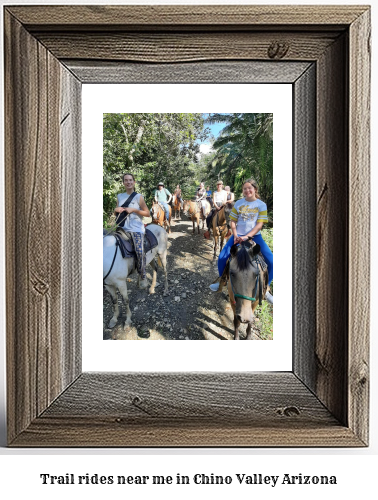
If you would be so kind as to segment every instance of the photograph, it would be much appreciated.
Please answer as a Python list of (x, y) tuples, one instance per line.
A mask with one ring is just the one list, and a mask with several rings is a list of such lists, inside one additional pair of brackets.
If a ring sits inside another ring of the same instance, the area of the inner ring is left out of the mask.
[[(4, 253), (6, 352), (6, 443), (11, 448), (193, 448), (254, 448), (245, 453), (285, 453), (282, 449), (311, 450), (367, 454), (377, 447), (370, 423), (377, 411), (371, 376), (374, 335), (370, 344), (370, 305), (374, 295), (370, 256), (371, 175), (370, 168), (370, 8), (366, 6), (126, 6), (12, 6), (4, 7)], [(275, 340), (251, 344), (244, 350), (237, 345), (156, 344), (105, 344), (103, 340), (177, 340)], [(273, 176), (276, 209), (275, 258), (276, 274), (273, 287)], [(282, 473), (308, 475), (305, 462)], [(103, 224), (103, 249), (98, 242), (101, 216)], [(272, 326), (274, 292), (276, 296), (275, 331)], [(98, 284), (103, 259), (103, 292)], [(318, 474), (334, 476), (332, 466)], [(54, 469), (39, 474), (59, 474)]]
[(273, 113), (103, 113), (103, 340), (273, 340)]

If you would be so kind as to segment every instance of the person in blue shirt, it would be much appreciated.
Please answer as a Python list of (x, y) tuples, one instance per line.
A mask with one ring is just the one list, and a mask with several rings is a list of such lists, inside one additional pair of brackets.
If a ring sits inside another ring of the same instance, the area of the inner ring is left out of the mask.
[[(270, 284), (273, 279), (273, 255), (269, 247), (262, 237), (260, 231), (265, 223), (268, 221), (266, 204), (259, 198), (257, 182), (253, 179), (247, 179), (243, 185), (243, 198), (236, 202), (229, 216), (231, 223), (232, 236), (228, 240), (221, 252), (218, 259), (218, 271), (219, 277), (217, 282), (210, 285), (211, 291), (218, 291), (220, 283), (219, 282), (224, 270), (230, 255), (232, 245), (240, 243), (247, 240), (251, 237), (255, 243), (259, 244), (261, 252), (267, 264)], [(273, 304), (273, 297), (268, 291), (266, 295), (266, 300)]]
[(207, 186), (206, 191), (206, 198), (207, 200), (210, 204), (213, 209), (214, 205), (212, 197), (212, 191), (210, 190), (210, 186)]

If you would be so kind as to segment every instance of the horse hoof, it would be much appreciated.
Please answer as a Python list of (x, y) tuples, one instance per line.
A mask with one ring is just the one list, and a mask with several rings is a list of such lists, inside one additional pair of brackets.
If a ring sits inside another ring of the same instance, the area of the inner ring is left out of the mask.
[(150, 296), (151, 294), (155, 294), (155, 289), (154, 288), (150, 288), (149, 292)]
[(139, 284), (139, 289), (144, 290), (142, 289), (146, 289), (148, 288), (148, 284), (147, 280), (141, 280)]
[(114, 327), (117, 323), (117, 319), (112, 318), (109, 323), (108, 327), (110, 328), (114, 328)]

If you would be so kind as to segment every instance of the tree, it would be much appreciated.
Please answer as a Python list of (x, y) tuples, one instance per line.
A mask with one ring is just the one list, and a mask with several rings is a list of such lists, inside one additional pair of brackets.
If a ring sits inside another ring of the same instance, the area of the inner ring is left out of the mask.
[(116, 195), (123, 190), (122, 179), (122, 174), (126, 172), (132, 173), (136, 179), (138, 191), (145, 197), (147, 204), (151, 203), (158, 182), (163, 181), (170, 191), (179, 183), (183, 191), (191, 191), (199, 157), (199, 143), (206, 140), (210, 130), (204, 128), (204, 121), (201, 113), (142, 113), (136, 114), (118, 113), (104, 114), (103, 137), (104, 221), (106, 221), (113, 211), (116, 203)]
[(215, 113), (208, 116), (206, 123), (226, 123), (226, 124), (213, 146), (216, 151), (215, 155), (208, 164), (209, 173), (215, 179), (221, 178), (225, 184), (229, 184), (231, 188), (237, 195), (241, 194), (243, 181), (252, 176), (258, 183), (260, 196), (267, 204), (269, 209), (273, 209), (273, 114), (245, 113), (223, 114)]

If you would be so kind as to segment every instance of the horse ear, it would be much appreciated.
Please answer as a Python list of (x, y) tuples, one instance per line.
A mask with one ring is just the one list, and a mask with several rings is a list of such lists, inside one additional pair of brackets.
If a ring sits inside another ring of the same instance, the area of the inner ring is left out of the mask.
[(252, 248), (251, 250), (252, 252), (252, 256), (254, 256), (258, 254), (259, 252), (260, 254), (260, 245), (256, 243)]
[(234, 257), (237, 251), (237, 245), (235, 244), (231, 246), (230, 252), (232, 257)]

